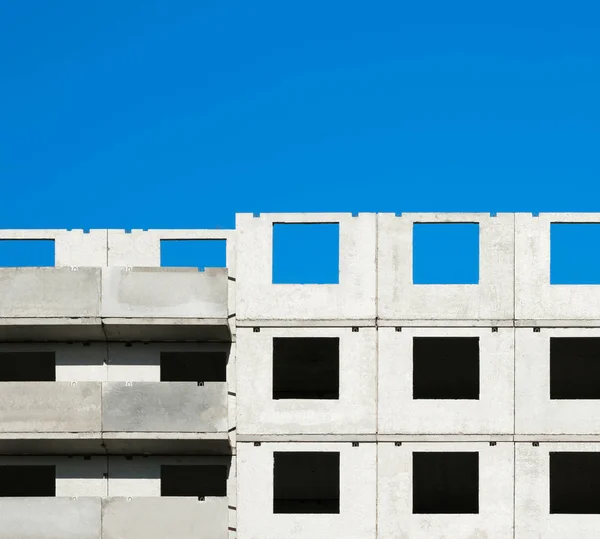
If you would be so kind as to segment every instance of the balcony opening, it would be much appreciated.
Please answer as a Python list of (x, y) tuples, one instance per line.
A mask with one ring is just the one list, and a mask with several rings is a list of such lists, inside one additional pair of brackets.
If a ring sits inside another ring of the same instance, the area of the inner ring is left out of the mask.
[(594, 223), (552, 223), (550, 227), (550, 285), (600, 285), (600, 258), (596, 246), (600, 244), (600, 224)]
[(222, 268), (226, 267), (226, 240), (200, 239), (192, 240), (161, 240), (160, 247), (161, 267), (195, 267), (202, 271), (207, 267), (214, 268)]
[(56, 364), (54, 352), (0, 352), (0, 382), (25, 382), (56, 381)]
[(276, 223), (273, 226), (272, 279), (272, 284), (339, 284), (339, 223), (292, 224)]
[(161, 352), (160, 357), (160, 380), (167, 382), (226, 382), (227, 353), (225, 351), (211, 352), (201, 352)]
[(227, 496), (227, 482), (228, 468), (224, 465), (161, 465), (161, 496), (198, 497), (222, 497)]
[(340, 459), (339, 452), (274, 452), (274, 513), (299, 514), (336, 514), (340, 512)]
[(0, 465), (0, 497), (53, 497), (56, 495), (55, 486), (55, 465)]
[(479, 463), (478, 452), (413, 452), (413, 514), (477, 514), (479, 510)]
[(480, 372), (479, 337), (413, 337), (413, 399), (467, 399), (478, 400), (480, 395)]
[(54, 240), (26, 240), (0, 239), (0, 267), (51, 267), (55, 266), (55, 244)]
[(550, 399), (600, 399), (600, 337), (566, 337), (556, 338), (550, 337)]
[(339, 399), (339, 338), (305, 338), (291, 337), (279, 338), (275, 337), (273, 341), (273, 399), (308, 399), (331, 400)]
[(600, 495), (600, 452), (550, 452), (550, 514), (600, 514)]
[(426, 223), (415, 223), (413, 227), (413, 285), (479, 284), (479, 225), (475, 223), (444, 223), (440, 224)]

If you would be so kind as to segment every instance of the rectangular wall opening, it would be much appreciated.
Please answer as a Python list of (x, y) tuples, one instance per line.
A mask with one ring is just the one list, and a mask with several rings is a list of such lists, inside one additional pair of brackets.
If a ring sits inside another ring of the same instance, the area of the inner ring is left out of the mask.
[(311, 513), (315, 514), (340, 513), (340, 459), (339, 452), (274, 452), (274, 513), (299, 514)]
[(274, 223), (273, 228), (272, 277), (272, 284), (339, 284), (339, 223), (297, 224)]
[(413, 514), (479, 514), (479, 452), (413, 452)]
[(479, 399), (480, 393), (480, 364), (479, 337), (413, 337), (413, 399)]
[(54, 352), (0, 352), (0, 382), (26, 382), (49, 381), (56, 381), (56, 361)]
[(161, 496), (200, 497), (222, 497), (227, 496), (227, 480), (228, 470), (226, 465), (161, 465)]
[(550, 337), (550, 399), (600, 399), (600, 337), (574, 337), (556, 338)]
[(55, 266), (55, 244), (54, 240), (24, 240), (0, 239), (0, 267), (51, 267)]
[(600, 514), (600, 452), (550, 452), (550, 514)]
[(161, 240), (160, 247), (161, 267), (196, 267), (200, 270), (207, 268), (222, 268), (226, 267), (226, 240), (208, 240), (201, 239), (197, 240)]
[(273, 399), (309, 399), (332, 400), (339, 399), (339, 338), (274, 337), (273, 342)]
[(0, 465), (0, 497), (53, 497), (56, 495), (55, 486), (55, 478), (56, 474), (54, 465)]
[(417, 285), (448, 284), (479, 284), (479, 223), (414, 223), (413, 230), (413, 284)]
[(550, 230), (550, 285), (595, 285), (600, 284), (600, 252), (597, 247), (600, 243), (600, 224), (594, 223), (551, 223)]
[(216, 351), (208, 352), (196, 351), (194, 352), (161, 352), (160, 357), (160, 380), (171, 382), (226, 382), (227, 353), (224, 351)]

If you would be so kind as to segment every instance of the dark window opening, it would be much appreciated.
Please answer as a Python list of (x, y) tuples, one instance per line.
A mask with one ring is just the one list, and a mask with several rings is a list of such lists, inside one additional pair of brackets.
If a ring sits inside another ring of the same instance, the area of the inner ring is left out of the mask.
[(413, 514), (477, 514), (479, 510), (479, 452), (413, 452)]
[(339, 223), (294, 224), (276, 223), (273, 227), (272, 284), (339, 284)]
[(479, 337), (413, 337), (413, 399), (479, 399), (480, 393), (480, 372)]
[(600, 242), (600, 223), (551, 223), (550, 228), (550, 285), (595, 285), (600, 284), (600, 275), (598, 251), (596, 247)]
[(56, 364), (54, 352), (0, 352), (0, 382), (47, 381), (56, 381)]
[(160, 376), (161, 381), (177, 382), (226, 382), (227, 352), (222, 352), (161, 352), (160, 361)]
[(338, 452), (274, 452), (274, 513), (299, 514), (336, 514), (340, 512), (339, 496), (340, 492), (340, 460)]
[(55, 244), (54, 240), (24, 240), (2, 239), (0, 242), (0, 267), (55, 267)]
[(203, 271), (206, 267), (217, 268), (221, 268), (226, 267), (226, 240), (199, 239), (197, 240), (161, 240), (160, 245), (160, 249), (161, 267), (195, 267)]
[(550, 399), (600, 399), (600, 338), (595, 337), (575, 338), (570, 337), (566, 338), (550, 338)]
[(273, 399), (330, 399), (334, 400), (339, 398), (339, 338), (273, 338)]
[(216, 496), (223, 497), (227, 495), (227, 466), (223, 465), (161, 465), (161, 496), (201, 497)]
[(419, 285), (446, 284), (479, 284), (479, 225), (475, 223), (414, 223), (413, 228), (413, 284)]
[(600, 452), (550, 452), (550, 514), (600, 514)]
[(55, 490), (55, 465), (0, 465), (0, 497), (54, 497), (56, 493)]

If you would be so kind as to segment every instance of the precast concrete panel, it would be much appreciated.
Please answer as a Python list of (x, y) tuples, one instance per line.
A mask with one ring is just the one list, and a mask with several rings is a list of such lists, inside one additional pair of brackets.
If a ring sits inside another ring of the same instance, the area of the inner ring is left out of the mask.
[[(513, 273), (514, 267), (514, 214), (499, 214), (495, 216), (478, 213), (405, 213), (399, 216), (392, 214), (378, 214), (378, 322), (380, 326), (425, 325), (451, 325), (459, 321), (466, 325), (499, 325), (512, 326), (514, 311)], [(413, 226), (420, 223), (477, 223), (479, 227), (480, 248), (479, 261), (479, 284), (413, 284)]]
[[(348, 539), (375, 539), (377, 535), (376, 528), (376, 445), (372, 443), (361, 443), (356, 447), (349, 443), (262, 443), (259, 447), (251, 443), (238, 442), (238, 494), (237, 535), (239, 539), (329, 539), (333, 536)], [(303, 452), (340, 452), (340, 505), (339, 514), (274, 514), (273, 453), (286, 451)]]
[[(405, 435), (491, 435), (512, 435), (514, 427), (514, 329), (502, 327), (493, 332), (490, 328), (419, 328), (405, 327), (400, 331), (383, 327), (378, 329), (378, 354), (379, 360), (378, 383), (378, 431), (380, 435), (400, 434)], [(414, 399), (413, 394), (413, 339), (423, 337), (467, 337), (479, 339), (479, 399)]]
[[(331, 214), (300, 213), (296, 214), (262, 214), (256, 217), (251, 214), (236, 214), (237, 280), (237, 302), (236, 313), (238, 326), (269, 325), (301, 325), (301, 321), (308, 322), (312, 325), (361, 325), (374, 326), (376, 315), (376, 214), (360, 214), (355, 217), (349, 214)], [(273, 254), (273, 226), (280, 223), (338, 223), (340, 232), (339, 243), (339, 284), (272, 284)]]
[(600, 452), (600, 443), (541, 443), (536, 446), (532, 442), (515, 443), (515, 539), (541, 539), (594, 538), (600, 536), (600, 514), (550, 514), (550, 452)]
[[(560, 440), (567, 436), (579, 437), (584, 436), (600, 436), (600, 425), (597, 419), (600, 414), (600, 400), (588, 399), (551, 399), (550, 338), (581, 337), (600, 337), (600, 328), (543, 328), (535, 332), (530, 328), (516, 328), (515, 333), (516, 390), (515, 395), (516, 425), (515, 433), (523, 439), (530, 436), (532, 440), (549, 439)], [(575, 353), (572, 360), (577, 361)]]
[[(505, 539), (513, 536), (513, 471), (514, 459), (512, 443), (499, 442), (493, 446), (485, 442), (432, 443), (404, 442), (400, 446), (390, 443), (378, 443), (378, 539), (476, 539)], [(479, 512), (475, 514), (413, 514), (413, 452), (479, 452)]]
[[(260, 434), (376, 434), (377, 389), (376, 385), (377, 359), (377, 332), (375, 328), (360, 328), (358, 332), (349, 327), (343, 328), (261, 328), (259, 333), (250, 328), (238, 328), (236, 348), (237, 376), (237, 436)], [(278, 337), (322, 337), (339, 338), (339, 398), (326, 400), (314, 399), (273, 399), (273, 339)]]
[(529, 214), (515, 214), (515, 316), (517, 325), (560, 326), (600, 326), (600, 285), (576, 285), (550, 284), (551, 224), (556, 223), (582, 224), (587, 223), (600, 223), (600, 213), (543, 213), (536, 216)]

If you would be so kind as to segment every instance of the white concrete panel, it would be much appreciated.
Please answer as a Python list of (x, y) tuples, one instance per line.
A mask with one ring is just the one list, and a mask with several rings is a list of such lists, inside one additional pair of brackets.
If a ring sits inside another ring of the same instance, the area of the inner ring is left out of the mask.
[[(501, 327), (495, 333), (489, 328), (403, 328), (401, 332), (396, 332), (394, 328), (378, 328), (379, 345), (378, 402), (378, 433), (383, 434), (473, 434), (512, 434), (514, 415), (513, 399), (514, 381), (514, 329)], [(413, 337), (478, 337), (480, 353), (480, 400), (453, 400), (413, 399)]]
[[(368, 443), (353, 447), (351, 443), (264, 443), (258, 447), (251, 443), (238, 443), (238, 538), (243, 539), (329, 539), (333, 536), (346, 539), (376, 539), (376, 444)], [(340, 453), (340, 514), (273, 514), (273, 455), (274, 451), (331, 451)]]
[[(376, 405), (377, 333), (375, 328), (361, 328), (357, 333), (350, 328), (262, 328), (258, 333), (249, 328), (238, 328), (237, 341), (237, 435), (254, 434), (376, 434)], [(339, 400), (291, 399), (273, 400), (273, 337), (339, 337)]]
[[(494, 325), (506, 325), (513, 320), (514, 214), (499, 214), (495, 216), (478, 213), (444, 213), (420, 214), (406, 213), (399, 216), (384, 214), (378, 214), (378, 316), (380, 325), (402, 325), (401, 320), (419, 320), (423, 322), (437, 320), (459, 320), (468, 321), (481, 319), (495, 321)], [(415, 223), (478, 223), (480, 242), (479, 284), (454, 285), (450, 284), (430, 285), (413, 284), (413, 227)]]
[(529, 214), (515, 214), (515, 307), (517, 320), (528, 321), (538, 325), (564, 326), (563, 320), (580, 320), (582, 325), (600, 325), (600, 285), (550, 285), (550, 224), (555, 223), (600, 223), (600, 213), (543, 213), (536, 217)]
[(538, 333), (529, 328), (516, 328), (515, 333), (516, 390), (515, 395), (516, 425), (516, 434), (525, 435), (545, 434), (552, 435), (561, 435), (576, 434), (583, 435), (600, 435), (600, 425), (597, 420), (600, 410), (600, 400), (550, 400), (550, 337), (600, 337), (600, 328), (543, 328)]
[[(299, 213), (295, 214), (265, 214), (255, 217), (251, 214), (236, 214), (237, 245), (237, 305), (236, 310), (238, 325), (261, 325), (255, 321), (273, 321), (292, 326), (292, 321), (311, 320), (328, 321), (353, 320), (355, 325), (374, 325), (376, 314), (376, 214), (361, 214), (355, 218), (349, 214), (331, 214)], [(277, 223), (339, 223), (339, 284), (272, 284), (273, 252), (273, 226)]]
[(515, 539), (544, 539), (591, 538), (600, 537), (600, 519), (598, 514), (550, 514), (550, 504), (549, 480), (550, 474), (549, 453), (574, 451), (581, 452), (600, 452), (600, 443), (542, 443), (537, 447), (529, 443), (517, 443), (515, 457)]
[[(390, 443), (378, 443), (378, 539), (505, 539), (513, 536), (513, 443), (499, 443), (493, 447), (486, 443), (405, 443), (400, 446)], [(479, 451), (479, 514), (412, 514), (412, 494), (413, 490), (412, 475), (412, 452)]]

